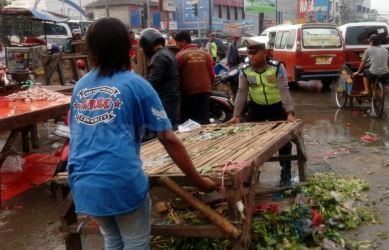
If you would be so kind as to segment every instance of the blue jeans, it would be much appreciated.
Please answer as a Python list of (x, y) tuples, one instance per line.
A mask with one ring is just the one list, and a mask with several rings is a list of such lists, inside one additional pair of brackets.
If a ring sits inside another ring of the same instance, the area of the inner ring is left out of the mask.
[(150, 214), (151, 202), (148, 194), (145, 199), (137, 209), (128, 213), (114, 216), (93, 217), (100, 227), (100, 231), (104, 239), (105, 250), (146, 250), (150, 249), (149, 241), (150, 229), (149, 218)]

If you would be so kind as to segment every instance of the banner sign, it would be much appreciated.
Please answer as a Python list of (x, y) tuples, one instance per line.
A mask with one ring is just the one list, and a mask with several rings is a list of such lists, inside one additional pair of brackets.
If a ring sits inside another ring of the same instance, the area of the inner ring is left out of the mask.
[(175, 12), (176, 10), (176, 0), (161, 0), (162, 2), (162, 11), (166, 11)]
[[(169, 21), (169, 30), (177, 30), (178, 28), (177, 22), (175, 21)], [(167, 21), (161, 21), (161, 27), (159, 27), (163, 30), (166, 30), (168, 28), (167, 25)]]
[(244, 0), (244, 9), (246, 12), (263, 13), (275, 12), (276, 10), (276, 0)]
[(299, 18), (303, 19), (308, 17), (308, 16), (313, 14), (314, 10), (314, 4), (313, 0), (298, 0), (298, 18)]

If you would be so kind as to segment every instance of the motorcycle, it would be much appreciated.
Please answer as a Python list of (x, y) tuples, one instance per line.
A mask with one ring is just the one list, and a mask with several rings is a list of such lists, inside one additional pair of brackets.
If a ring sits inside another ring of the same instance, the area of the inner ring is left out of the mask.
[(217, 89), (219, 84), (223, 84), (223, 85), (227, 86), (229, 94), (223, 91), (217, 91), (215, 90), (211, 91), (210, 102), (210, 123), (223, 123), (231, 119), (233, 115), (234, 107), (234, 101), (238, 90), (239, 82), (239, 76), (240, 70), (243, 66), (236, 68), (232, 69), (219, 76), (215, 78), (214, 88)]

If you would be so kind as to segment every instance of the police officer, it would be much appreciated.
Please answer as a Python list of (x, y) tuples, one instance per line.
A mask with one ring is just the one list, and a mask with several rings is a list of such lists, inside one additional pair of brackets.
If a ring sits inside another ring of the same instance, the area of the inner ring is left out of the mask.
[(208, 51), (210, 53), (213, 60), (216, 64), (217, 59), (217, 55), (218, 49), (216, 42), (215, 43), (216, 37), (216, 33), (211, 33), (210, 36), (209, 40), (206, 45), (206, 51)]
[[(243, 40), (247, 45), (248, 57), (251, 64), (247, 67), (242, 69), (239, 79), (239, 87), (236, 99), (233, 117), (230, 121), (232, 123), (238, 123), (247, 101), (249, 96), (247, 122), (272, 121), (277, 121), (282, 120), (293, 121), (295, 120), (292, 101), (289, 91), (285, 68), (283, 64), (279, 62), (267, 59), (265, 45), (268, 41), (268, 37), (260, 36), (259, 37), (247, 38)], [(280, 186), (286, 186), (291, 185), (291, 161), (281, 161), (280, 164), (282, 168), (281, 173)], [(292, 147), (290, 142), (279, 151), (279, 155), (290, 155)]]

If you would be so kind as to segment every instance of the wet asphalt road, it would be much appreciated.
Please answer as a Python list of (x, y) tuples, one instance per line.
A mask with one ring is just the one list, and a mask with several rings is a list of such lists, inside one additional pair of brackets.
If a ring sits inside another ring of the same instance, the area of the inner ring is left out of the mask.
[[(340, 174), (351, 175), (365, 179), (370, 183), (370, 189), (369, 193), (372, 200), (378, 201), (378, 206), (385, 223), (381, 225), (366, 225), (350, 233), (351, 238), (362, 240), (376, 240), (378, 232), (389, 232), (389, 97), (389, 86), (386, 86), (386, 106), (384, 116), (380, 119), (375, 119), (368, 116), (365, 108), (356, 107), (340, 110), (336, 109), (333, 93), (329, 91), (319, 92), (311, 92), (299, 89), (292, 92), (296, 113), (299, 118), (303, 119), (305, 124), (304, 133), (305, 144), (309, 159), (308, 164), (308, 172), (312, 173), (320, 171), (333, 171)], [(65, 249), (61, 236), (58, 230), (58, 222), (57, 218), (58, 208), (54, 199), (49, 196), (45, 186), (37, 187), (6, 203), (7, 209), (0, 212), (0, 249), (4, 250), (25, 249)], [(266, 183), (277, 183), (278, 174), (276, 168), (270, 169), (266, 168), (260, 178)], [(102, 249), (102, 243), (100, 237), (95, 236), (84, 239), (84, 249)], [(366, 132), (374, 134), (378, 137), (378, 141), (370, 143), (364, 143), (360, 139)], [(389, 249), (389, 240), (379, 240), (379, 249)]]

